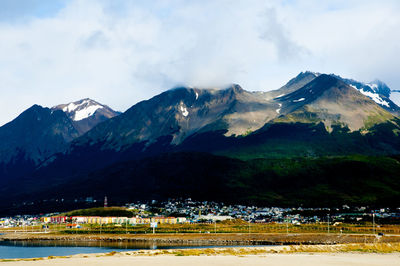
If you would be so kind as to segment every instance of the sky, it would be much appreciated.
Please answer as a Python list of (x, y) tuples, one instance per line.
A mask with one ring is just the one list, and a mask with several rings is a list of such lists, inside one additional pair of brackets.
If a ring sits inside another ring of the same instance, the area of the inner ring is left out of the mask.
[(203, 87), (223, 87), (234, 82), (251, 91), (277, 89), (299, 73), (307, 70), (325, 73), (334, 73), (345, 77), (367, 82), (378, 78), (386, 83), (391, 89), (400, 89), (400, 0), (336, 0), (332, 1), (308, 0), (299, 1), (293, 0), (142, 0), (0, 0), (0, 125), (10, 121), (34, 104), (50, 107), (84, 98), (91, 98), (116, 110), (124, 111), (139, 101), (147, 99), (161, 92), (180, 85)]

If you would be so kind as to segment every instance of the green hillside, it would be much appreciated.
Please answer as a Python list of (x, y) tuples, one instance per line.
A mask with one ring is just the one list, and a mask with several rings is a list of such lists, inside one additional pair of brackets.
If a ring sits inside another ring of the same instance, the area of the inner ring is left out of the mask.
[(136, 214), (136, 211), (128, 210), (127, 208), (117, 207), (105, 207), (107, 208), (101, 207), (97, 207), (99, 208), (94, 208), (82, 209), (71, 211), (63, 214), (63, 215), (68, 216), (90, 216), (111, 217), (118, 217), (116, 216), (125, 217), (131, 217)]
[(356, 205), (397, 206), (400, 195), (400, 164), (398, 158), (379, 156), (363, 156), (357, 155), (336, 157), (269, 159), (252, 159), (246, 161), (203, 153), (173, 153), (145, 159), (116, 164), (91, 174), (65, 186), (61, 185), (52, 189), (52, 193), (46, 195), (47, 197), (60, 196), (67, 198), (83, 195), (91, 195), (98, 197), (106, 195), (115, 202), (126, 202), (145, 199), (162, 199), (182, 197), (189, 197), (202, 200), (215, 200), (227, 202), (256, 204), (266, 206), (339, 206), (345, 204)]

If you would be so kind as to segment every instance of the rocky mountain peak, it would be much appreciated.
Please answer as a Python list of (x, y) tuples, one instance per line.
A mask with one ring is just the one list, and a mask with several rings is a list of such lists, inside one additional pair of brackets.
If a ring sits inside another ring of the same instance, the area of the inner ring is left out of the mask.
[(230, 87), (227, 89), (233, 92), (233, 93), (238, 94), (245, 92), (245, 91), (240, 85), (236, 84), (232, 84), (231, 87)]
[(81, 135), (85, 133), (99, 123), (116, 116), (120, 114), (120, 113), (113, 110), (109, 107), (96, 101), (89, 98), (85, 98), (78, 101), (73, 102), (65, 104), (61, 104), (56, 106), (51, 109), (54, 110), (60, 110), (67, 114), (80, 134)]
[(73, 121), (79, 121), (87, 118), (91, 116), (99, 109), (107, 108), (106, 106), (99, 103), (91, 99), (87, 98), (66, 104), (57, 105), (51, 109), (61, 110), (65, 112)]

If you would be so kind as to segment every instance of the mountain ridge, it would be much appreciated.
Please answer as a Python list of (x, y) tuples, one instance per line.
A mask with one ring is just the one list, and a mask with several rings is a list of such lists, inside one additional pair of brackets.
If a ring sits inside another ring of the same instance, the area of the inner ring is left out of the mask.
[[(165, 153), (170, 163), (183, 163), (180, 156), (176, 159), (174, 154), (188, 153), (187, 158), (197, 158), (195, 153), (207, 153), (199, 157), (206, 165), (203, 174), (212, 176), (212, 171), (218, 170), (219, 166), (209, 162), (220, 155), (219, 162), (228, 162), (250, 168), (260, 160), (264, 160), (261, 164), (283, 160), (304, 160), (308, 163), (319, 158), (361, 155), (370, 157), (371, 163), (376, 158), (400, 154), (400, 120), (394, 113), (384, 108), (375, 101), (377, 97), (370, 97), (342, 78), (334, 75), (311, 72), (302, 72), (278, 90), (266, 92), (253, 92), (245, 90), (235, 83), (224, 89), (205, 89), (189, 87), (178, 87), (164, 92), (134, 105), (125, 112), (97, 124), (93, 128), (70, 141), (63, 150), (52, 155), (13, 183), (3, 187), (0, 192), (4, 195), (17, 194), (21, 197), (37, 197), (38, 193), (46, 194), (47, 184), (51, 183), (53, 191), (62, 191), (63, 186), (75, 186), (92, 187), (89, 192), (95, 193), (97, 183), (103, 194), (108, 189), (107, 182), (114, 179), (133, 184), (143, 184), (135, 178), (144, 178), (144, 174), (151, 174), (159, 164)], [(75, 103), (58, 106), (52, 113), (63, 114), (74, 128), (74, 123), (85, 119), (75, 119), (77, 106), (87, 103), (90, 99), (84, 99)], [(250, 179), (238, 176), (231, 182), (243, 182), (250, 189), (259, 174), (269, 180), (273, 175), (269, 167), (265, 173), (258, 172), (250, 175)], [(154, 197), (170, 195), (160, 185), (162, 171), (152, 181), (158, 190), (148, 190)], [(164, 170), (173, 172), (173, 168), (182, 169), (179, 179), (190, 174), (190, 169), (180, 165), (168, 166), (162, 165)], [(135, 169), (128, 165), (146, 164), (142, 174), (136, 176)], [(216, 178), (230, 182), (220, 171)], [(192, 180), (190, 184), (182, 185), (180, 189), (189, 188), (197, 181)], [(99, 108), (95, 106), (87, 114), (94, 115)], [(393, 181), (393, 173), (389, 172), (389, 180)], [(69, 197), (79, 189), (71, 189)], [(268, 201), (274, 193), (269, 191)], [(129, 167), (128, 172), (119, 167)], [(175, 195), (181, 194), (173, 187)], [(330, 167), (321, 164), (315, 167)], [(244, 163), (237, 161), (230, 159), (241, 159)], [(238, 193), (246, 194), (240, 188)], [(118, 172), (113, 171), (114, 167), (118, 167)], [(358, 164), (357, 159), (350, 164)]]
[[(103, 143), (104, 147), (122, 149), (134, 143), (145, 142), (150, 144), (161, 137), (171, 135), (173, 144), (178, 145), (187, 137), (194, 133), (204, 131), (204, 129), (217, 131), (218, 130), (226, 131), (224, 136), (242, 136), (261, 128), (270, 121), (277, 119), (282, 123), (282, 116), (290, 113), (322, 96), (325, 87), (332, 87), (336, 85), (343, 89), (351, 99), (341, 96), (341, 103), (337, 102), (327, 108), (328, 102), (344, 93), (332, 88), (330, 95), (325, 95), (324, 100), (307, 106), (313, 108), (319, 112), (321, 121), (328, 121), (328, 128), (333, 123), (346, 124), (350, 130), (358, 130), (364, 127), (365, 121), (371, 116), (380, 119), (370, 119), (369, 127), (378, 122), (382, 122), (393, 118), (393, 115), (381, 108), (369, 98), (340, 79), (329, 75), (321, 74), (306, 84), (293, 92), (277, 97), (272, 97), (264, 92), (262, 98), (259, 92), (251, 92), (244, 90), (238, 85), (234, 85), (224, 90), (213, 90), (183, 87), (168, 91), (133, 106), (115, 119), (108, 120), (73, 142), (73, 146), (85, 145), (85, 143)], [(358, 108), (365, 108), (356, 113), (352, 114), (352, 104)], [(318, 90), (313, 92), (311, 87), (316, 81), (320, 82), (313, 88)], [(342, 112), (341, 107), (346, 108), (347, 113)], [(308, 80), (311, 73), (306, 74)], [(339, 121), (342, 117), (346, 121)], [(328, 117), (333, 117), (330, 122)], [(337, 121), (332, 121), (335, 116)], [(302, 76), (300, 82), (304, 82)], [(328, 108), (332, 113), (327, 112)]]
[[(396, 135), (400, 123), (395, 117), (364, 95), (341, 80), (331, 76), (321, 74), (310, 82), (289, 94), (279, 97), (245, 91), (239, 85), (233, 85), (225, 90), (203, 89), (182, 87), (164, 92), (150, 99), (137, 103), (121, 115), (101, 123), (82, 136), (72, 141), (68, 150), (44, 163), (38, 173), (43, 176), (49, 175), (60, 168), (67, 179), (69, 175), (75, 177), (120, 161), (133, 160), (149, 157), (168, 152), (197, 151), (242, 158), (263, 158), (309, 156), (313, 157), (357, 153), (370, 155), (377, 154), (381, 155), (400, 152), (400, 144)], [(314, 100), (306, 99), (314, 95), (309, 91), (315, 88), (318, 95)], [(317, 99), (334, 99), (329, 107), (324, 102)], [(381, 131), (388, 136), (377, 139)], [(360, 124), (352, 125), (353, 120)], [(46, 169), (51, 173), (46, 175)], [(351, 108), (354, 103), (355, 111)], [(360, 118), (359, 113), (365, 115)]]

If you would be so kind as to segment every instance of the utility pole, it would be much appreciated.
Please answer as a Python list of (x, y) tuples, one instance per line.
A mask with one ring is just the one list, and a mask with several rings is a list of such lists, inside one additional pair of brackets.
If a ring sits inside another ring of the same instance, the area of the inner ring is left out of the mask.
[(372, 214), (373, 220), (373, 234), (375, 234), (375, 213)]
[(288, 215), (286, 215), (286, 227), (287, 231), (286, 229), (288, 235)]
[(328, 235), (330, 232), (330, 214), (327, 215), (328, 221)]

